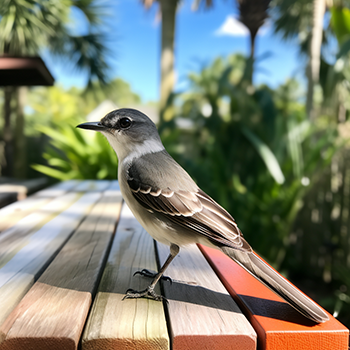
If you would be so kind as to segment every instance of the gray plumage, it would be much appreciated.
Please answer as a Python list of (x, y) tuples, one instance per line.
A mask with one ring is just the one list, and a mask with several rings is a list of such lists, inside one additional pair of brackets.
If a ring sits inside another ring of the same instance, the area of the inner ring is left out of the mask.
[(171, 252), (168, 259), (147, 290), (140, 292), (130, 290), (126, 297), (136, 297), (145, 296), (157, 298), (153, 290), (154, 286), (177, 253), (180, 247), (188, 244), (199, 243), (219, 249), (236, 262), (256, 278), (280, 296), (306, 317), (317, 323), (328, 321), (328, 316), (317, 304), (303, 294), (258, 257), (244, 238), (235, 221), (230, 214), (199, 188), (183, 168), (167, 153), (162, 144), (155, 125), (147, 116), (140, 112), (132, 109), (120, 109), (107, 114), (100, 122), (80, 124), (79, 127), (101, 131), (106, 137), (116, 152), (119, 160), (118, 177), (124, 199), (138, 220), (153, 238), (170, 246)]

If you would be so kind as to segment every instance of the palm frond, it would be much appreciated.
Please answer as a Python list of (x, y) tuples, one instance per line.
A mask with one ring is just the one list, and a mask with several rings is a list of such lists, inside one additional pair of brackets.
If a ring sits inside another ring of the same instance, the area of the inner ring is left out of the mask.
[(89, 23), (89, 24), (93, 26), (96, 25), (100, 25), (104, 22), (103, 21), (102, 19), (107, 15), (108, 11), (108, 7), (104, 5), (100, 2), (98, 2), (95, 0), (73, 0), (73, 6), (77, 8), (82, 12)]
[(55, 34), (58, 21), (65, 23), (68, 18), (70, 1), (66, 0), (40, 0), (36, 1), (24, 0), (5, 0), (0, 2), (0, 53), (6, 53), (19, 55), (32, 54), (36, 54), (40, 49), (47, 42), (47, 38)]
[(88, 35), (76, 36), (68, 36), (67, 44), (71, 52), (74, 52), (72, 59), (74, 65), (77, 69), (87, 71), (88, 73), (88, 86), (95, 79), (105, 84), (109, 80), (108, 78), (109, 66), (106, 61), (106, 57), (110, 52), (106, 44), (107, 39), (104, 34), (86, 34)]
[(239, 20), (248, 28), (251, 34), (255, 36), (259, 29), (264, 23), (268, 16), (267, 11), (271, 0), (237, 0), (240, 14)]
[[(42, 48), (48, 47), (51, 52), (65, 61), (69, 66), (88, 72), (88, 87), (94, 79), (106, 84), (108, 77), (108, 68), (107, 57), (111, 55), (107, 47), (109, 43), (106, 34), (101, 32), (102, 17), (106, 8), (95, 0), (2, 0), (0, 4), (0, 54), (7, 53), (17, 55), (34, 55), (39, 53)], [(89, 24), (89, 32), (84, 35), (75, 35), (67, 27), (71, 5), (79, 8), (84, 14)]]
[(267, 168), (271, 175), (275, 180), (279, 184), (284, 184), (285, 178), (279, 164), (277, 159), (268, 146), (249, 129), (245, 127), (242, 127), (242, 132), (252, 144), (264, 162)]
[(310, 29), (312, 24), (312, 20), (313, 0), (300, 0), (296, 1), (292, 0), (274, 0), (272, 3), (272, 16), (276, 33), (281, 33), (284, 39), (289, 39), (293, 38), (297, 36), (301, 37), (306, 36)]

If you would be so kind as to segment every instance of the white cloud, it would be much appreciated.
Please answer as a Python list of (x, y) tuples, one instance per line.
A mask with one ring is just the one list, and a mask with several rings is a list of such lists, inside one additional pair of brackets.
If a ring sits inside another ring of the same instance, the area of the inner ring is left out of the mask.
[(249, 32), (247, 28), (239, 21), (231, 15), (230, 15), (228, 16), (227, 16), (223, 24), (215, 31), (215, 35), (220, 36), (248, 36)]
[[(227, 16), (223, 24), (216, 30), (214, 34), (217, 36), (240, 36), (244, 37), (249, 35), (249, 32), (246, 26), (238, 20), (234, 17), (234, 16), (231, 15)], [(266, 35), (268, 31), (270, 26), (268, 20), (259, 31), (257, 35)]]

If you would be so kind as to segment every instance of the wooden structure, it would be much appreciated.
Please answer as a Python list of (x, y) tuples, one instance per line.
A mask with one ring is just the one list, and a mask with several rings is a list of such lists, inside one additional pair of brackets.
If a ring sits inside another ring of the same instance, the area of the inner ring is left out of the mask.
[(47, 186), (47, 178), (42, 178), (27, 180), (18, 180), (10, 178), (0, 177), (0, 208), (10, 204), (18, 200), (21, 200), (25, 198), (29, 195)]
[(162, 263), (168, 253), (168, 248), (154, 242), (136, 220), (122, 200), (117, 181), (68, 181), (44, 190), (0, 210), (0, 350), (82, 349), (86, 350), (119, 349), (172, 349), (176, 350), (195, 349), (245, 349), (298, 349), (348, 350), (348, 330), (330, 315), (330, 321), (320, 325), (311, 324), (258, 282), (251, 280), (229, 258), (210, 248), (192, 246), (182, 250), (166, 272), (173, 280), (163, 282), (163, 292), (168, 301), (164, 303), (146, 299), (122, 299), (127, 288), (142, 289), (149, 283), (148, 279), (138, 275), (133, 277), (134, 272), (141, 269), (157, 270), (157, 260)]
[(0, 57), (0, 86), (52, 86), (54, 82), (54, 79), (44, 63), (41, 58), (37, 56), (31, 57), (24, 57), (12, 56), (8, 55)]

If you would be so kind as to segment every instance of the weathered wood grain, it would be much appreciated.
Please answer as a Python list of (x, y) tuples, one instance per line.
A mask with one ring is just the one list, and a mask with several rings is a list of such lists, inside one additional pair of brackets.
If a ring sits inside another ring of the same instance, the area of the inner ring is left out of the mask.
[[(100, 181), (96, 182), (92, 181), (86, 181), (74, 182), (68, 181), (51, 189), (43, 190), (35, 196), (41, 199), (57, 194), (57, 198), (52, 200), (44, 206), (31, 214), (25, 217), (0, 235), (0, 268), (5, 264), (21, 249), (25, 246), (31, 236), (43, 226), (49, 223), (53, 219), (57, 220), (56, 216), (60, 214), (75, 202), (86, 192), (100, 192), (104, 190), (109, 186), (113, 186), (113, 182), (107, 181)], [(65, 194), (71, 185), (75, 186), (69, 193)], [(56, 221), (54, 223), (56, 226)]]
[(169, 349), (169, 343), (164, 312), (162, 303), (146, 299), (129, 299), (122, 301), (126, 290), (130, 288), (143, 290), (151, 281), (140, 276), (133, 276), (134, 272), (145, 268), (156, 271), (156, 264), (153, 240), (135, 219), (126, 205), (124, 203), (116, 235), (90, 316), (83, 336), (82, 345), (82, 350), (133, 349), (131, 350)]
[(78, 228), (71, 238), (23, 299), (6, 320), (0, 329), (0, 349), (77, 349), (78, 342), (91, 304), (92, 296), (97, 286), (120, 212), (122, 197), (115, 183), (110, 190), (107, 190)]
[(64, 194), (69, 191), (74, 191), (74, 188), (78, 186), (82, 181), (83, 180), (66, 180), (68, 181), (58, 182), (58, 183), (34, 193), (31, 197), (42, 197), (55, 198)]
[(84, 181), (83, 181), (76, 186), (74, 190), (77, 192), (81, 191), (82, 192), (100, 192), (105, 190), (111, 185), (111, 181), (107, 180), (97, 180), (99, 181), (91, 180), (86, 180)]
[[(193, 245), (181, 249), (179, 254), (170, 265), (165, 274), (173, 279), (172, 285), (169, 281), (163, 282), (165, 296), (168, 300), (167, 307), (170, 322), (169, 326), (172, 337), (172, 349), (177, 350), (197, 350), (207, 349), (214, 350), (237, 349), (243, 350), (256, 349), (256, 333), (237, 305), (222, 284), (199, 250), (197, 246)], [(163, 263), (169, 253), (169, 247), (157, 243), (160, 263)]]
[(349, 330), (333, 317), (329, 314), (330, 320), (321, 324), (316, 324), (302, 316), (282, 299), (262, 284), (232, 260), (219, 251), (208, 247), (200, 246), (211, 265), (218, 274), (229, 292), (237, 301), (246, 314), (258, 334), (258, 345), (260, 350), (320, 350), (348, 350), (349, 338)]
[(12, 226), (20, 220), (26, 216), (41, 208), (51, 200), (59, 196), (61, 196), (68, 191), (73, 189), (73, 187), (77, 185), (78, 181), (73, 181), (69, 181), (63, 182), (40, 191), (29, 197), (21, 201), (18, 201), (9, 205), (5, 207), (0, 210), (0, 233)]
[[(29, 216), (23, 219), (13, 227), (17, 230), (11, 231), (12, 235), (4, 233), (0, 238), (0, 325), (17, 303), (19, 298), (25, 294), (33, 282), (52, 260), (57, 253), (74, 231), (86, 214), (88, 214), (93, 206), (102, 195), (99, 193), (88, 193), (84, 194), (76, 193), (70, 193), (51, 202), (46, 207), (46, 211), (51, 204), (55, 215), (48, 211), (46, 219), (40, 218), (36, 225), (29, 220), (26, 220)], [(13, 284), (14, 279), (21, 280), (13, 291), (13, 295), (8, 293), (10, 285)], [(23, 224), (28, 221), (29, 229)], [(59, 209), (63, 209), (61, 213), (56, 212)], [(34, 216), (39, 213), (31, 214)], [(23, 236), (23, 232), (27, 233)]]

